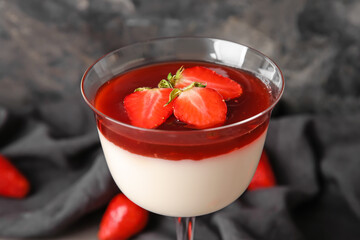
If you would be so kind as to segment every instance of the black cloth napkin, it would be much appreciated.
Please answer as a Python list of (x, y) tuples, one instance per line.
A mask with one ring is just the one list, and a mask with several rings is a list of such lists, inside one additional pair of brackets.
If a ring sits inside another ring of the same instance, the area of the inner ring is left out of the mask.
[[(277, 118), (271, 121), (266, 146), (279, 186), (272, 188), (247, 192), (227, 208), (207, 216), (199, 217), (196, 224), (196, 236), (200, 239), (353, 239), (360, 234), (359, 224), (360, 208), (360, 190), (357, 185), (360, 180), (358, 172), (360, 168), (360, 114), (350, 116), (319, 117), (300, 115)], [(84, 216), (106, 205), (110, 198), (119, 191), (113, 182), (101, 151), (95, 129), (89, 126), (89, 130), (74, 135), (69, 132), (72, 127), (73, 132), (82, 132), (76, 126), (81, 127), (94, 124), (92, 115), (88, 113), (86, 106), (75, 100), (45, 107), (22, 116), (12, 114), (2, 109), (0, 114), (1, 152), (10, 158), (14, 163), (29, 179), (32, 185), (32, 190), (29, 196), (23, 200), (0, 198), (0, 232), (2, 236), (31, 237), (47, 237), (59, 234), (63, 230), (75, 225)], [(154, 215), (145, 231), (135, 239), (173, 239), (174, 219)], [(59, 136), (58, 122), (68, 131), (65, 136)], [(73, 117), (71, 121), (67, 120), (70, 113)]]
[[(79, 94), (79, 81), (87, 66), (106, 53), (125, 44), (154, 37), (181, 35), (213, 36), (247, 44), (271, 56), (280, 66), (286, 79), (286, 89), (282, 99), (274, 111), (265, 145), (278, 182), (276, 187), (244, 193), (239, 199), (221, 211), (197, 218), (195, 239), (255, 239), (329, 239), (359, 239), (360, 235), (360, 118), (360, 21), (358, 11), (360, 5), (359, 1), (339, 0), (296, 1), (272, 0), (259, 2), (223, 1), (179, 1), (166, 4), (162, 1), (103, 0), (71, 1), (27, 1), (0, 1), (0, 153), (8, 157), (31, 182), (31, 191), (29, 196), (21, 200), (0, 197), (0, 237), (42, 238), (48, 239), (83, 225), (86, 220), (95, 216), (98, 222), (110, 199), (119, 191), (109, 174), (99, 142), (92, 113)], [(135, 239), (143, 240), (160, 239), (175, 239), (174, 219), (167, 217), (151, 214), (149, 224)]]
[[(64, 101), (60, 103), (47, 105), (22, 115), (14, 114), (0, 108), (0, 131), (1, 153), (9, 158), (29, 180), (31, 185), (31, 193), (23, 200), (16, 200), (0, 197), (0, 236), (32, 237), (45, 236), (50, 236), (70, 226), (84, 215), (102, 207), (107, 204), (110, 198), (119, 191), (110, 176), (99, 143), (92, 115), (88, 113), (79, 98), (79, 101)], [(89, 131), (83, 131), (88, 126)]]

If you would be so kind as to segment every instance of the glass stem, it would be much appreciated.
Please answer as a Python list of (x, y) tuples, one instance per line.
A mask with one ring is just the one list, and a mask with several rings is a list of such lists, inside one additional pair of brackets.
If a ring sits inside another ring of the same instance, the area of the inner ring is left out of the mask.
[(182, 218), (180, 217), (176, 219), (176, 228), (177, 240), (193, 240), (194, 235), (195, 223), (195, 217), (186, 217)]

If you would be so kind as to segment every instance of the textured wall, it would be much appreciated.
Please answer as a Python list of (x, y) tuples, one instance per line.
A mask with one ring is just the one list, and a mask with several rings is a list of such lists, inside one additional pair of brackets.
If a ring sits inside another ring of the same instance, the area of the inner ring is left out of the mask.
[(360, 1), (321, 0), (313, 1), (298, 0), (292, 1), (282, 0), (248, 1), (227, 0), (223, 1), (194, 1), (184, 0), (180, 1), (80, 0), (43, 1), (39, 0), (24, 1), (20, 0), (9, 1), (4, 0), (0, 2), (0, 103), (11, 108), (28, 107), (45, 101), (55, 101), (60, 98), (78, 94), (78, 82), (83, 72), (93, 61), (109, 51), (130, 43), (156, 37), (187, 35), (219, 37), (246, 44), (262, 51), (278, 62), (288, 82), (284, 98), (289, 111), (319, 111), (332, 113), (350, 108), (359, 109), (360, 82), (358, 78), (360, 71)]

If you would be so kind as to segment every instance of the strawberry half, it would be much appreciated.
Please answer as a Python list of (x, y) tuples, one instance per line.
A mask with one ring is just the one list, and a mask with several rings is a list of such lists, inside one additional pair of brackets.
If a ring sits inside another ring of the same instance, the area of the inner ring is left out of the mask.
[(196, 128), (201, 129), (218, 126), (224, 123), (226, 119), (227, 107), (225, 102), (221, 95), (215, 90), (210, 88), (194, 87), (190, 87), (188, 86), (186, 90), (178, 90), (174, 89), (174, 91), (180, 91), (177, 97), (174, 102), (174, 114), (177, 119), (188, 124), (192, 127)]
[(146, 128), (155, 128), (165, 122), (168, 117), (172, 114), (172, 103), (166, 104), (169, 100), (169, 95), (172, 90), (171, 88), (156, 88), (152, 89), (140, 88), (139, 90), (135, 90), (135, 92), (125, 97), (124, 102), (124, 106), (126, 110), (132, 125), (139, 127)]
[(225, 100), (227, 100), (239, 97), (243, 91), (241, 85), (234, 81), (229, 78), (223, 76), (210, 69), (204, 67), (198, 66), (193, 67), (184, 69), (180, 69), (174, 76), (174, 80), (173, 84), (175, 88), (181, 88), (185, 87), (189, 85), (193, 82), (198, 82), (204, 84), (209, 88), (215, 89), (217, 91), (222, 95)]
[(0, 195), (2, 196), (14, 198), (23, 198), (28, 194), (30, 189), (30, 185), (28, 181), (10, 161), (5, 157), (1, 155), (0, 156)]

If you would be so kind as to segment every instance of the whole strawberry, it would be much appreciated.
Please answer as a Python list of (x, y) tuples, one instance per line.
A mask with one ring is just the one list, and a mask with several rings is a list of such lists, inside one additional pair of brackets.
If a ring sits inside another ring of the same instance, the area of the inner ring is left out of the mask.
[(104, 214), (100, 224), (100, 228), (98, 234), (99, 240), (122, 240), (127, 239), (136, 234), (140, 232), (147, 224), (149, 215), (148, 211), (138, 206), (128, 199), (124, 194), (120, 193), (113, 198), (110, 202)]
[(1, 155), (0, 156), (0, 196), (8, 197), (13, 198), (23, 198), (28, 194), (30, 189), (30, 185), (28, 181), (18, 170), (5, 156)]
[(258, 189), (271, 187), (276, 185), (275, 175), (274, 174), (267, 155), (265, 151), (266, 150), (263, 150), (258, 166), (254, 175), (248, 187), (248, 190), (254, 190)]

